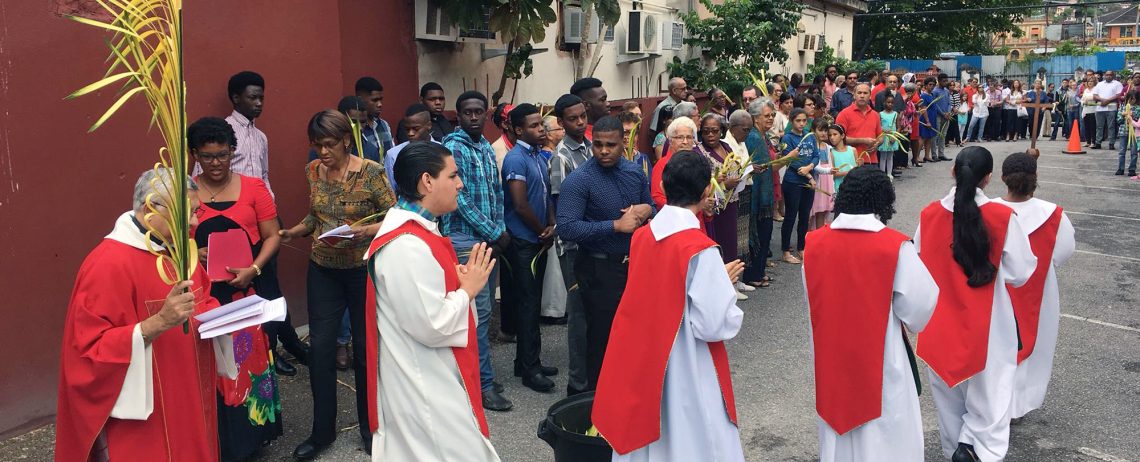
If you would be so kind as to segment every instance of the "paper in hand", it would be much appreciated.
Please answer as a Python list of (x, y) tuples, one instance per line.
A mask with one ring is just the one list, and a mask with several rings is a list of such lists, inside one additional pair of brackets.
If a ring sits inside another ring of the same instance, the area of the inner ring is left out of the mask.
[(271, 321), (284, 321), (287, 307), (283, 297), (272, 300), (268, 300), (256, 295), (252, 295), (195, 316), (195, 319), (202, 323), (198, 327), (200, 339), (207, 339), (231, 333), (253, 325), (258, 325)]
[(345, 224), (319, 235), (318, 240), (322, 241), (330, 245), (334, 245), (345, 239), (351, 239), (355, 237), (355, 234), (351, 231), (351, 227), (349, 225)]
[(750, 164), (746, 166), (741, 175), (740, 180), (734, 191), (737, 195), (744, 190), (748, 183), (747, 181), (754, 170), (754, 165)]

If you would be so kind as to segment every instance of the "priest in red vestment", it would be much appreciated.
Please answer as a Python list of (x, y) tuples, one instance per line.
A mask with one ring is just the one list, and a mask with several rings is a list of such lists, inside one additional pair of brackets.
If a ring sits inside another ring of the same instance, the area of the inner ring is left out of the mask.
[[(55, 460), (60, 462), (107, 461), (217, 461), (219, 456), (216, 409), (215, 374), (236, 377), (231, 338), (228, 334), (209, 341), (199, 339), (192, 316), (219, 305), (208, 295), (209, 281), (203, 268), (197, 268), (190, 280), (169, 286), (160, 279), (150, 248), (161, 249), (161, 245), (146, 236), (146, 197), (154, 192), (159, 214), (169, 213), (161, 193), (151, 186), (157, 172), (151, 170), (141, 176), (134, 187), (134, 210), (121, 214), (110, 234), (88, 255), (78, 272), (64, 325), (56, 429)], [(156, 214), (148, 219), (158, 233), (170, 237), (165, 217)], [(191, 331), (185, 334), (180, 326), (190, 320)], [(188, 177), (188, 188), (197, 189)]]
[(744, 460), (736, 416), (730, 370), (724, 341), (736, 336), (742, 324), (743, 313), (737, 306), (734, 284), (744, 269), (739, 259), (724, 266), (717, 245), (700, 230), (699, 215), (711, 194), (711, 165), (705, 157), (691, 151), (673, 153), (663, 171), (663, 185), (669, 202), (648, 225), (634, 232), (631, 245), (629, 278), (614, 320), (609, 343), (600, 375), (591, 419), (599, 432), (614, 448), (614, 462), (687, 461), (723, 462)]

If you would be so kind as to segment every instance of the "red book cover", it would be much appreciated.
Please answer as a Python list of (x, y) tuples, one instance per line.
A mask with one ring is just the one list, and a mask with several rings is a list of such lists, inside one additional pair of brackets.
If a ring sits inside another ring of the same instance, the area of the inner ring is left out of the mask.
[(218, 232), (210, 234), (208, 240), (207, 274), (211, 281), (228, 281), (234, 278), (234, 274), (228, 272), (225, 268), (247, 268), (254, 263), (249, 240), (244, 231), (240, 229), (232, 229), (224, 232)]

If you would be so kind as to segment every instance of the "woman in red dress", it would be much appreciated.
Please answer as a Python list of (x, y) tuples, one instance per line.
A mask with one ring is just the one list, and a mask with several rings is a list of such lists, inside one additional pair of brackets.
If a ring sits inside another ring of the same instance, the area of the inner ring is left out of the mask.
[[(195, 180), (199, 187), (197, 193), (201, 205), (196, 211), (199, 222), (193, 233), (199, 248), (203, 266), (207, 264), (209, 236), (214, 233), (235, 229), (244, 230), (255, 261), (247, 268), (227, 268), (233, 279), (211, 282), (210, 294), (224, 304), (254, 294), (271, 300), (282, 296), (275, 277), (264, 270), (279, 248), (277, 213), (273, 198), (262, 180), (233, 173), (230, 165), (236, 143), (234, 132), (227, 122), (220, 118), (208, 117), (197, 121), (188, 128), (188, 147), (203, 171)], [(218, 378), (218, 425), (221, 461), (243, 461), (282, 434), (281, 409), (274, 363), (266, 337), (259, 326), (252, 326), (233, 333), (235, 359), (239, 370), (236, 379)]]

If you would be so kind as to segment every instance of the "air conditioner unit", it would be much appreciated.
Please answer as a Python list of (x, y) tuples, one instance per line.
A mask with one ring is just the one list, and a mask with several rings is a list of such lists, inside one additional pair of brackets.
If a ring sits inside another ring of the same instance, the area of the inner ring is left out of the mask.
[[(563, 26), (563, 42), (567, 44), (581, 44), (583, 41), (583, 29), (585, 25), (586, 16), (582, 9), (578, 7), (568, 7), (564, 9)], [(592, 11), (590, 14), (590, 21), (591, 25), (589, 33), (585, 37), (585, 43), (597, 43), (600, 35), (602, 26), (601, 21), (596, 12)]]
[(819, 35), (813, 34), (799, 33), (798, 38), (797, 51), (803, 52), (810, 51), (816, 51), (817, 44)]
[(659, 49), (660, 44), (658, 38), (660, 21), (658, 15), (642, 10), (629, 10), (627, 14), (627, 20), (625, 52), (629, 54), (635, 54), (656, 53)]
[(471, 28), (460, 28), (455, 26), (438, 0), (415, 0), (415, 39), (451, 42), (494, 43), (500, 42), (498, 35), (490, 30), (490, 11), (486, 11), (482, 26)]
[(660, 49), (665, 50), (679, 50), (682, 48), (684, 36), (684, 23), (677, 21), (662, 21), (661, 26), (661, 32), (660, 36), (661, 40)]

